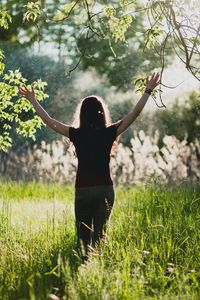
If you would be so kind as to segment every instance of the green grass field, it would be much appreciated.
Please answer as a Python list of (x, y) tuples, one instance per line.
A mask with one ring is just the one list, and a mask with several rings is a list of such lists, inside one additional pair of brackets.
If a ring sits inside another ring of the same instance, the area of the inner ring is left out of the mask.
[(117, 189), (115, 205), (110, 220), (106, 242), (92, 252), (88, 263), (82, 264), (76, 250), (76, 240), (74, 224), (73, 199), (73, 187), (52, 183), (46, 184), (33, 182), (29, 184), (1, 181), (0, 186), (0, 299), (37, 299), (57, 299), (50, 294), (56, 295), (63, 299), (105, 300), (116, 299), (173, 299), (200, 299), (200, 186), (194, 185), (183, 185), (169, 188), (162, 186)]

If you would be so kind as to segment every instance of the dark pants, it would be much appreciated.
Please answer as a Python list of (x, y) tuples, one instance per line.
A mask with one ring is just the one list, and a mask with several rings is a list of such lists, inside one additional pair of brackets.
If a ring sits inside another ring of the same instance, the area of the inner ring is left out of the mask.
[(100, 240), (105, 232), (107, 222), (109, 218), (114, 201), (115, 196), (113, 186), (94, 186), (92, 187), (76, 188), (75, 193), (75, 213), (77, 233), (79, 246), (83, 244), (86, 255), (88, 252), (88, 246), (92, 244), (93, 248)]

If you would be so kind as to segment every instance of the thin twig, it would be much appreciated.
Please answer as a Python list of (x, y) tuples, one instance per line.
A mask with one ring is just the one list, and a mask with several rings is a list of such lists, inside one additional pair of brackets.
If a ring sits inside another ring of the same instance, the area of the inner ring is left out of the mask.
[[(67, 72), (67, 77), (70, 77), (71, 73), (76, 69), (77, 69), (77, 68), (81, 62), (83, 58), (84, 56), (85, 58), (86, 48), (87, 47), (85, 47), (82, 52), (76, 64), (68, 71)], [(89, 36), (89, 31), (88, 29), (86, 36), (86, 40), (88, 40)]]

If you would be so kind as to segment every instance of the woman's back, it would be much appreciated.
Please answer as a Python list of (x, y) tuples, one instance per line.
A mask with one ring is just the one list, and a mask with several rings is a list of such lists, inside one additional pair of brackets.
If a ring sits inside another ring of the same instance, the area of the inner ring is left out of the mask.
[(69, 133), (70, 139), (73, 143), (75, 147), (78, 160), (78, 167), (76, 179), (76, 187), (83, 187), (99, 185), (112, 185), (113, 183), (110, 174), (109, 164), (110, 158), (110, 154), (113, 143), (116, 138), (116, 125), (114, 124), (108, 127), (98, 129), (90, 128), (76, 128), (70, 127)]

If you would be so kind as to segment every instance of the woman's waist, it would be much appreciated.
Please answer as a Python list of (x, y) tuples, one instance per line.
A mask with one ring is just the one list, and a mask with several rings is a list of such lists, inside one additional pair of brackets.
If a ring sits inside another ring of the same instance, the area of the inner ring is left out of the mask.
[(115, 194), (113, 185), (94, 185), (96, 186), (79, 187), (75, 187), (75, 195), (76, 199), (83, 198), (89, 198), (94, 199), (98, 197), (106, 197), (115, 199), (114, 198), (114, 194)]

